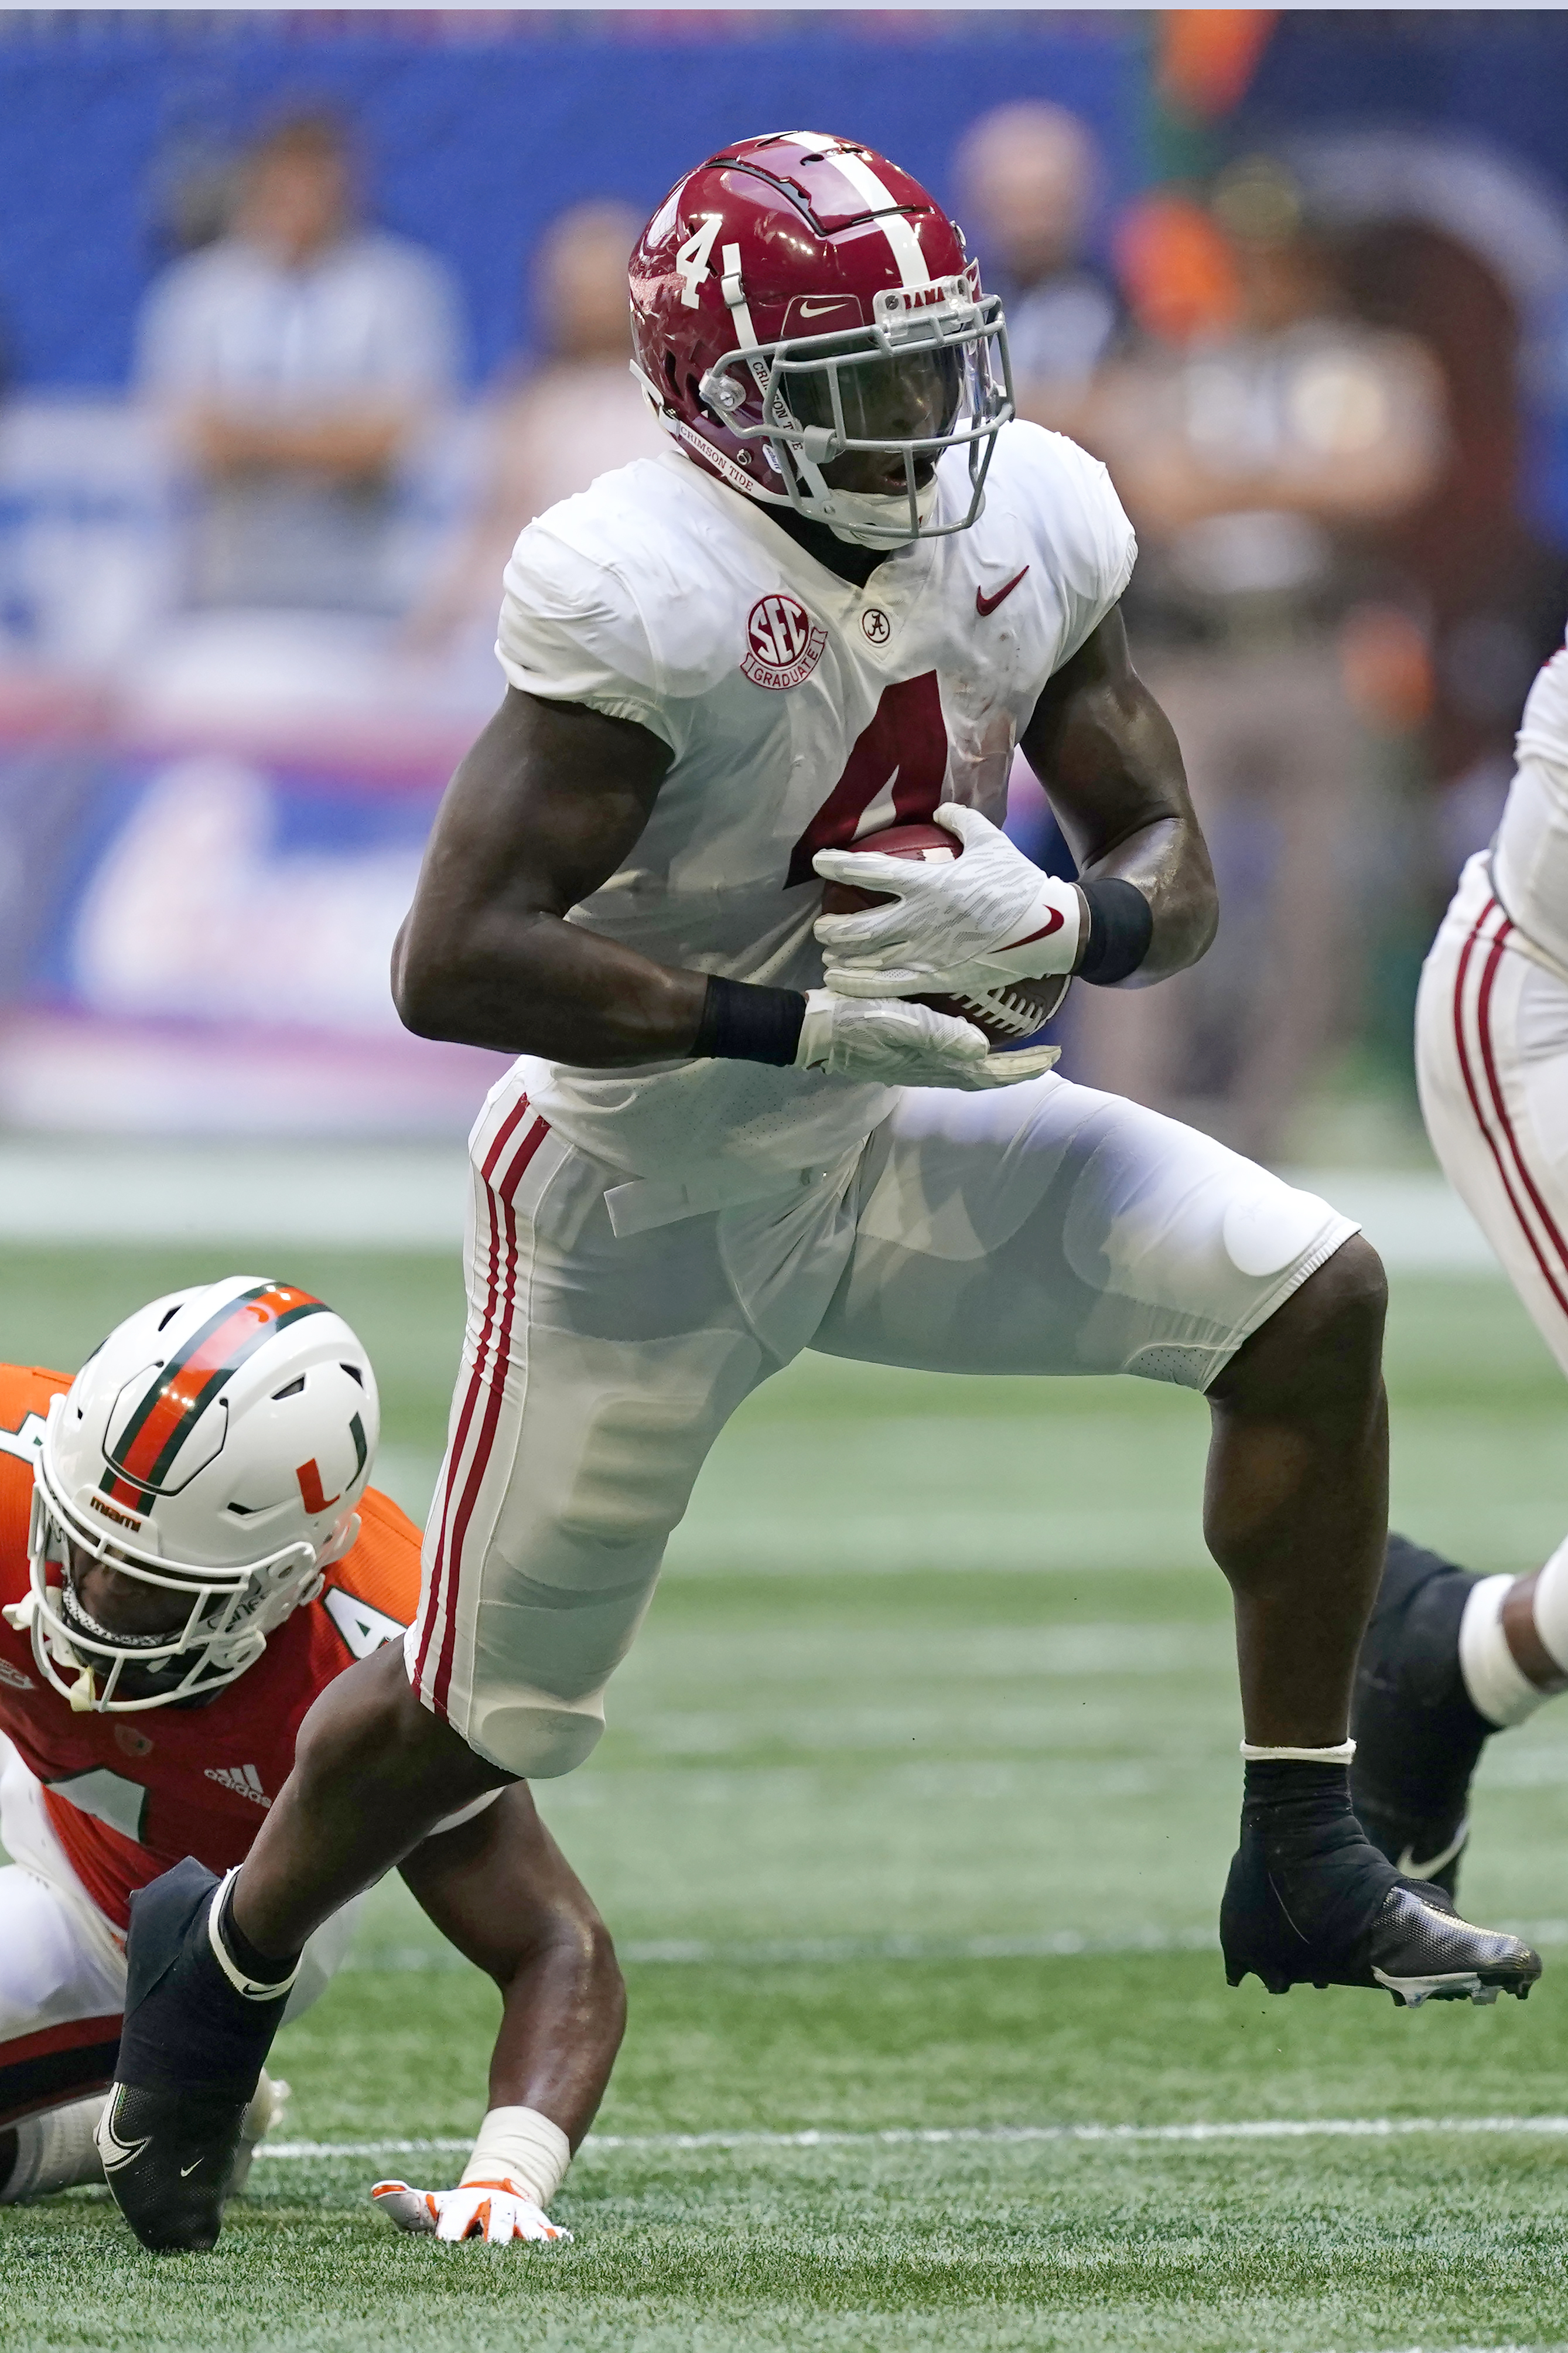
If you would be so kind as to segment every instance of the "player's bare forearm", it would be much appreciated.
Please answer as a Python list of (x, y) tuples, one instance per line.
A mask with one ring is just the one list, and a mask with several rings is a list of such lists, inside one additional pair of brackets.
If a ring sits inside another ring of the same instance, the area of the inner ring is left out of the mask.
[(1122, 879), (1137, 887), (1149, 901), (1153, 926), (1150, 948), (1128, 986), (1146, 986), (1199, 960), (1214, 938), (1218, 905), (1211, 863), (1189, 795), (1179, 748), (1169, 721), (1131, 665), (1121, 614), (1114, 610), (1047, 685), (1022, 737), (1024, 753), (1047, 790), (1086, 880)]
[(671, 969), (563, 918), (616, 871), (645, 828), (670, 756), (668, 748), (646, 729), (575, 705), (545, 702), (510, 688), (503, 703), (460, 765), (438, 810), (411, 910), (394, 949), (393, 990), (401, 1019), (418, 1034), (605, 1069), (685, 1056), (696, 1038), (708, 985), (705, 974)]
[(576, 2148), (598, 2108), (625, 2030), (626, 1993), (607, 1929), (537, 1814), (530, 1790), (519, 1782), (467, 1825), (427, 1840), (401, 1865), (402, 1874), (424, 1910), (451, 1943), (499, 1984), (504, 2006), (489, 2073), (489, 2105), (527, 2105), (558, 2124)]

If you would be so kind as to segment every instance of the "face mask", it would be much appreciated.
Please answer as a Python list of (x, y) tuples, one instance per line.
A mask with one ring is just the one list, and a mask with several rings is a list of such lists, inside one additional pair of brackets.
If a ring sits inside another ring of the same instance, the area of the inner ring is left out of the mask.
[[(889, 548), (909, 543), (914, 535), (910, 521), (910, 502), (906, 493), (859, 493), (833, 490), (833, 512), (822, 517), (836, 537), (850, 544), (877, 548)], [(917, 491), (915, 503), (920, 523), (923, 526), (934, 510), (938, 485), (934, 472), (930, 480)]]

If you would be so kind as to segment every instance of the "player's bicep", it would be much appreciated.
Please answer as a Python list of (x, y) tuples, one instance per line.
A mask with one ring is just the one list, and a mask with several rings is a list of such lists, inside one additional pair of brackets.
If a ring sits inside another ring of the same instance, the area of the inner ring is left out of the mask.
[(1172, 819), (1195, 824), (1179, 748), (1168, 719), (1133, 667), (1119, 607), (1102, 620), (1069, 661), (1047, 681), (1021, 738), (1021, 749), (1047, 793), (1081, 867), (1090, 866), (1120, 843), (1147, 828)]
[(458, 769), (438, 810), (420, 887), (422, 895), (432, 874), (472, 898), (489, 900), (521, 892), (524, 902), (561, 913), (600, 886), (622, 861), (645, 828), (671, 755), (668, 746), (643, 727), (573, 702), (548, 701), (509, 686), (504, 700)]
[(509, 686), (502, 703), (463, 760), (444, 796), (426, 851), (415, 901), (395, 951), (394, 976), (399, 1000), (418, 991), (422, 977), (480, 946), (488, 919), (562, 915), (600, 886), (623, 861), (645, 828), (671, 756), (670, 748), (642, 726), (574, 703), (550, 702)]

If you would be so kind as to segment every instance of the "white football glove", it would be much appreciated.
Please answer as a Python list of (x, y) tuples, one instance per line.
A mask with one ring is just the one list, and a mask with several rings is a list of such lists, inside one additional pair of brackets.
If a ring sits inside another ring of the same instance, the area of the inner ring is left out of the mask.
[(859, 1081), (912, 1087), (943, 1087), (975, 1092), (1037, 1078), (1053, 1066), (1061, 1050), (1055, 1046), (994, 1051), (976, 1025), (890, 996), (868, 1001), (820, 989), (809, 991), (795, 1066)]
[(979, 810), (945, 803), (935, 812), (935, 822), (961, 839), (963, 852), (952, 860), (895, 859), (869, 849), (817, 851), (815, 871), (826, 880), (892, 894), (895, 903), (847, 914), (823, 914), (815, 924), (816, 936), (826, 954), (826, 984), (842, 995), (863, 997), (935, 993), (974, 994), (1021, 980), (1071, 972), (1078, 955), (1083, 903), (1075, 885), (1040, 872)]
[(445, 2242), (480, 2241), (491, 2244), (520, 2240), (539, 2242), (571, 2242), (574, 2234), (552, 2221), (521, 2185), (507, 2179), (493, 2181), (471, 2181), (446, 2190), (421, 2190), (399, 2180), (382, 2181), (372, 2188), (372, 2200), (404, 2231), (431, 2234)]

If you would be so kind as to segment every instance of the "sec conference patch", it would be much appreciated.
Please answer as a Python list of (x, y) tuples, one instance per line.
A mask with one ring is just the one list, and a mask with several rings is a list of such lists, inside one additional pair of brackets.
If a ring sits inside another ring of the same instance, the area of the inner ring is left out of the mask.
[(747, 649), (741, 665), (743, 675), (755, 684), (773, 691), (796, 686), (813, 674), (826, 642), (826, 631), (792, 595), (780, 591), (760, 598), (752, 607), (747, 619)]

